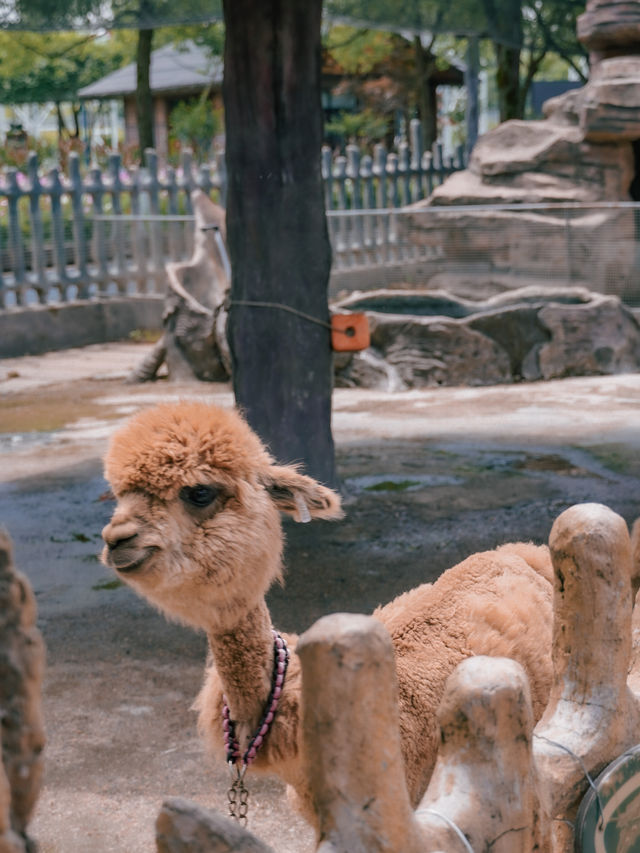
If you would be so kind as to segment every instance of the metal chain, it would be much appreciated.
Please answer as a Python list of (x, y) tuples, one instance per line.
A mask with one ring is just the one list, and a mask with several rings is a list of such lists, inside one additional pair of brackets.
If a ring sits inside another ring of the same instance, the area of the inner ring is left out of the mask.
[(228, 813), (230, 817), (246, 828), (247, 820), (249, 791), (244, 784), (244, 775), (246, 768), (246, 764), (241, 768), (232, 768), (233, 773), (234, 769), (237, 775), (228, 791), (228, 803), (229, 809)]

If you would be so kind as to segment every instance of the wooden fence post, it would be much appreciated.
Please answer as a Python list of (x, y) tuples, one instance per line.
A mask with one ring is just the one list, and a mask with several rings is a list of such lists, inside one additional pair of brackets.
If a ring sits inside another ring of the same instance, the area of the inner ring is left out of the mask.
[(400, 749), (394, 652), (389, 635), (381, 623), (371, 617), (347, 614), (336, 614), (319, 619), (300, 639), (297, 650), (303, 667), (302, 704), (304, 709), (303, 732), (307, 772), (319, 826), (320, 850), (335, 853), (416, 853), (424, 849), (409, 801)]
[(556, 519), (550, 535), (550, 546), (555, 573), (553, 650), (554, 680), (547, 709), (535, 729), (534, 752), (539, 774), (543, 777), (554, 825), (553, 851), (560, 853), (571, 848), (573, 831), (568, 822), (574, 820), (581, 799), (589, 785), (586, 773), (595, 776), (610, 762), (640, 739), (640, 704), (626, 684), (631, 652), (631, 546), (627, 526), (623, 519), (607, 507), (597, 504), (581, 504), (569, 508)]
[(449, 850), (464, 850), (459, 833), (463, 834), (474, 851), (490, 850), (494, 853), (530, 853), (534, 850), (549, 851), (549, 824), (541, 812), (532, 748), (533, 718), (529, 683), (523, 667), (511, 659), (477, 656), (464, 660), (450, 676), (438, 711), (441, 739), (437, 762), (426, 793), (417, 809), (416, 816), (432, 848), (436, 846)]

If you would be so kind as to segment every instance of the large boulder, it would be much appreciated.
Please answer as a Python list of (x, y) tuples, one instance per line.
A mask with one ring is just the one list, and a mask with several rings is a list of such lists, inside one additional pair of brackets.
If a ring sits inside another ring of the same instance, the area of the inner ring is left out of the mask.
[[(575, 101), (579, 96), (574, 93), (572, 98), (556, 102), (556, 108), (551, 118), (535, 122), (515, 120), (505, 122), (481, 137), (476, 143), (467, 169), (453, 174), (431, 194), (428, 200), (415, 204), (415, 210), (427, 206), (512, 203), (530, 204), (548, 202), (593, 202), (616, 198), (627, 198), (634, 171), (633, 153), (630, 145), (622, 147), (618, 144), (596, 144), (585, 139), (584, 131), (573, 124), (573, 119), (564, 119), (566, 107), (579, 110), (578, 121), (585, 109), (581, 102), (578, 108)], [(593, 112), (594, 98), (588, 101)]]
[(618, 298), (591, 292), (583, 288), (543, 289), (530, 286), (479, 301), (458, 298), (448, 293), (384, 290), (354, 295), (335, 306), (340, 311), (365, 311), (371, 327), (371, 347), (362, 353), (342, 354), (336, 361), (336, 385), (346, 387), (358, 386), (391, 390), (440, 385), (483, 385), (584, 375), (604, 375), (640, 370), (640, 326), (634, 315)]

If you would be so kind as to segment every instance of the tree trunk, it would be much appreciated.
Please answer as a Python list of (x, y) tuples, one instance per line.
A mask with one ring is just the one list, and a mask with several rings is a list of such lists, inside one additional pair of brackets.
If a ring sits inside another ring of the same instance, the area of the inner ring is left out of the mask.
[(520, 63), (520, 50), (503, 44), (495, 44), (497, 62), (496, 81), (498, 93), (500, 118), (501, 122), (511, 119), (522, 118), (521, 106), (519, 69)]
[[(309, 474), (332, 486), (336, 480), (333, 441), (330, 428), (332, 367), (329, 330), (324, 326), (329, 320), (327, 295), (331, 255), (325, 216), (320, 164), (322, 121), (320, 98), (320, 40), (321, 0), (224, 0), (226, 30), (224, 92), (228, 185), (227, 208), (227, 237), (232, 270), (232, 299), (229, 318), (229, 335), (236, 402), (280, 462), (300, 461)], [(318, 320), (314, 323), (290, 311), (302, 312)], [(270, 307), (248, 306), (246, 302), (268, 303)]]
[(522, 18), (522, 0), (506, 0), (498, 4), (492, 0), (483, 0), (483, 5), (489, 22), (494, 29), (493, 38), (497, 64), (496, 81), (501, 122), (511, 119), (522, 118), (522, 109), (520, 95), (520, 57), (523, 41)]
[(140, 29), (138, 33), (136, 60), (137, 74), (136, 102), (139, 143), (141, 154), (145, 149), (154, 147), (153, 124), (153, 103), (150, 85), (150, 68), (153, 33), (153, 29)]
[(418, 100), (418, 107), (422, 130), (424, 148), (429, 151), (438, 138), (437, 109), (437, 103), (436, 88), (431, 82), (432, 73), (435, 68), (435, 61), (431, 51), (423, 47), (420, 36), (416, 35), (413, 42), (416, 71), (416, 89)]

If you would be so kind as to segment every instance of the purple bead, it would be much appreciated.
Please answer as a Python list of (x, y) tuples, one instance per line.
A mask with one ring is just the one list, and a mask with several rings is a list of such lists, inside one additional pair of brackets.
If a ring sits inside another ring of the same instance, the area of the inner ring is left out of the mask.
[(267, 715), (265, 719), (265, 726), (269, 726), (273, 720), (274, 716), (274, 711), (270, 710)]
[(284, 662), (280, 661), (277, 665), (277, 673), (280, 674), (284, 673), (285, 669), (285, 666)]
[(259, 736), (263, 738), (268, 733), (269, 729), (269, 725), (265, 722), (262, 726), (259, 732)]
[(273, 693), (273, 698), (275, 699), (279, 699), (282, 691), (281, 688), (281, 681), (279, 685), (276, 681), (276, 686)]
[(261, 735), (257, 735), (254, 740), (253, 743), (253, 747), (256, 750), (260, 747), (263, 741), (263, 739)]

